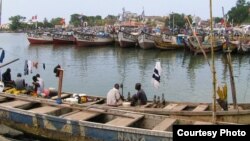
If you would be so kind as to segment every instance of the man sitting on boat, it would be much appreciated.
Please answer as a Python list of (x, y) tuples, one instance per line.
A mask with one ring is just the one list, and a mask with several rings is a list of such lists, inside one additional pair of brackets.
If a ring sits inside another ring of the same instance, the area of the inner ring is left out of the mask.
[(112, 89), (107, 93), (107, 105), (110, 106), (117, 106), (121, 105), (123, 101), (122, 102), (122, 98), (119, 91), (119, 84), (116, 83)]
[(21, 73), (18, 73), (17, 75), (17, 79), (15, 81), (15, 88), (18, 90), (24, 90), (25, 88), (25, 81), (22, 77)]
[(2, 75), (2, 80), (5, 86), (10, 87), (14, 87), (15, 83), (14, 82), (11, 78), (11, 70), (9, 67)]
[(143, 89), (141, 89), (141, 84), (140, 83), (136, 83), (135, 88), (137, 91), (137, 93), (132, 96), (131, 106), (142, 105), (146, 105), (147, 103), (147, 97)]

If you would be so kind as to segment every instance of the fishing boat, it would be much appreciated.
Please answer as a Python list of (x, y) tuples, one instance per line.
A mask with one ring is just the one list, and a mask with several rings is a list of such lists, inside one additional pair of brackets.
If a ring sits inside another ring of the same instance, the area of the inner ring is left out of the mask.
[(136, 47), (138, 45), (137, 40), (138, 36), (137, 34), (133, 34), (128, 32), (123, 31), (119, 31), (118, 34), (118, 39), (120, 47), (126, 47), (124, 48), (131, 47)]
[[(194, 36), (191, 36), (187, 39), (188, 43), (189, 44), (185, 43), (187, 44), (185, 45), (190, 45), (186, 47), (189, 47), (190, 51), (194, 53), (195, 54), (202, 54), (202, 50), (200, 49), (199, 44), (197, 40)], [(209, 40), (208, 39), (202, 42), (200, 42), (201, 44), (201, 46), (204, 52), (207, 53), (211, 52), (211, 44)], [(213, 41), (213, 49), (215, 52), (218, 51), (222, 50), (222, 45), (223, 47), (224, 41), (222, 40), (217, 40)]]
[(143, 32), (138, 36), (138, 40), (140, 48), (145, 49), (154, 48), (155, 46), (154, 42), (155, 38), (155, 35), (148, 34), (148, 33)]
[(190, 120), (184, 120), (165, 116), (125, 111), (111, 108), (104, 110), (105, 109), (92, 108), (90, 105), (86, 108), (75, 107), (69, 104), (57, 104), (53, 101), (45, 100), (41, 98), (18, 95), (13, 95), (1, 93), (0, 100), (0, 113), (1, 122), (13, 128), (33, 134), (42, 136), (57, 140), (83, 140), (87, 138), (96, 140), (109, 141), (138, 140), (157, 140), (166, 141), (173, 140), (172, 126), (180, 124), (184, 125), (186, 124), (190, 125), (203, 124), (211, 124), (211, 122), (205, 122)]
[(114, 40), (114, 38), (113, 38), (108, 34), (103, 32), (99, 32), (95, 34), (78, 33), (75, 35), (76, 41), (77, 46), (85, 47), (100, 46), (110, 45), (113, 44)]
[(168, 38), (165, 38), (165, 36), (161, 37), (159, 37), (155, 38), (154, 45), (155, 43), (156, 48), (167, 50), (183, 49), (183, 45), (177, 43), (176, 41), (176, 37), (172, 36)]
[(74, 36), (73, 33), (69, 32), (64, 32), (66, 33), (58, 33), (54, 34), (53, 39), (53, 44), (73, 44), (77, 41), (76, 40)]
[[(122, 105), (115, 107), (106, 105), (106, 97), (94, 96), (86, 94), (75, 94), (67, 92), (62, 92), (61, 98), (64, 104), (67, 104), (73, 107), (84, 108), (91, 108), (89, 107), (105, 110), (115, 109), (129, 111), (145, 113), (149, 114), (162, 115), (173, 117), (177, 117), (189, 120), (197, 120), (205, 122), (211, 122), (211, 118), (213, 110), (212, 103), (203, 103), (183, 102), (169, 101), (165, 101), (164, 95), (160, 98), (161, 97), (156, 98), (156, 96), (153, 101), (148, 101), (146, 105), (142, 105), (130, 106), (129, 97)], [(226, 122), (242, 124), (250, 124), (250, 103), (241, 103), (243, 104), (238, 104), (238, 108), (236, 109), (233, 108), (233, 104), (228, 104), (228, 109), (226, 110), (218, 104), (217, 105), (216, 117), (218, 122)], [(18, 96), (32, 97), (21, 92), (17, 93), (10, 89), (4, 91), (3, 95), (11, 95), (8, 97), (20, 97)], [(34, 97), (32, 98), (38, 99), (43, 101), (47, 101), (55, 103), (58, 96), (52, 96), (45, 99), (44, 98)], [(76, 97), (73, 95), (78, 95), (81, 97)], [(1, 103), (1, 98), (0, 101)]]
[(36, 32), (32, 33), (27, 33), (27, 38), (30, 44), (51, 44), (53, 41), (53, 35), (49, 32)]

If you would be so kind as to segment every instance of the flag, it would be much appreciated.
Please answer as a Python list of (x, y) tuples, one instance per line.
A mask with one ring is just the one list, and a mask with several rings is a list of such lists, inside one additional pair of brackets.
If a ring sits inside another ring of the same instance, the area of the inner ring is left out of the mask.
[(32, 19), (32, 23), (33, 21), (37, 21), (37, 15), (34, 16), (33, 15), (31, 21)]
[(152, 76), (152, 82), (154, 87), (158, 89), (160, 84), (160, 78), (161, 72), (162, 70), (160, 61), (157, 61), (155, 66), (153, 75)]

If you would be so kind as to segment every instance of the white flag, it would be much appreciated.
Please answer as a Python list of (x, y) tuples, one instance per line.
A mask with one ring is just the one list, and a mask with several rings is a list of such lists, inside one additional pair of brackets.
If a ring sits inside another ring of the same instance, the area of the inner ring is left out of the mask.
[(154, 71), (152, 78), (152, 82), (154, 86), (154, 87), (158, 89), (160, 84), (160, 77), (162, 70), (160, 61), (157, 61), (155, 66)]

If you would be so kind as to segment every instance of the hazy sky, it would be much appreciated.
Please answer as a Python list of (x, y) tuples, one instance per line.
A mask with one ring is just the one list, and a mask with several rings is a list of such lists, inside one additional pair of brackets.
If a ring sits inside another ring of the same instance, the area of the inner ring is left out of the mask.
[[(32, 16), (37, 15), (38, 17), (38, 21), (42, 21), (46, 17), (49, 21), (52, 18), (60, 17), (65, 18), (67, 23), (70, 19), (70, 14), (83, 14), (89, 16), (101, 15), (103, 18), (109, 14), (113, 15), (117, 15), (122, 12), (122, 8), (125, 7), (125, 10), (140, 14), (144, 6), (145, 15), (152, 16), (158, 15), (161, 16), (165, 16), (172, 12), (188, 14), (199, 16), (203, 19), (209, 19), (209, 0), (2, 0), (2, 23), (9, 23), (9, 17), (19, 15), (26, 17), (27, 19), (31, 19)], [(213, 0), (213, 17), (222, 17), (222, 8), (223, 6), (226, 14), (232, 7), (236, 5), (236, 0)]]

